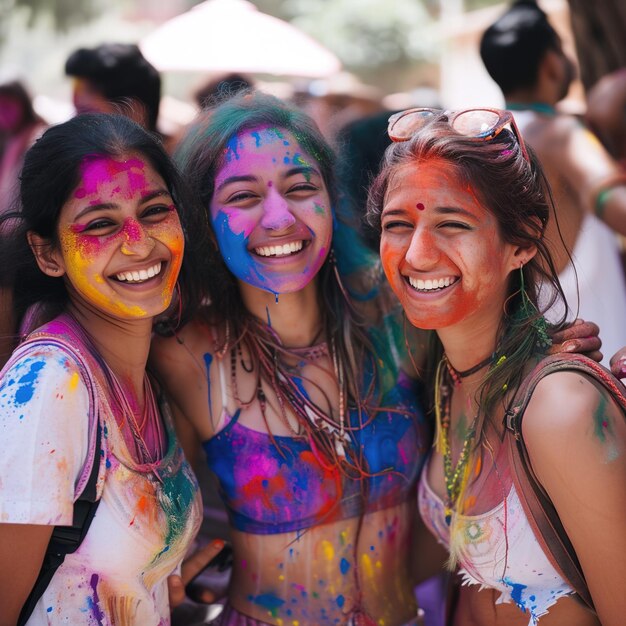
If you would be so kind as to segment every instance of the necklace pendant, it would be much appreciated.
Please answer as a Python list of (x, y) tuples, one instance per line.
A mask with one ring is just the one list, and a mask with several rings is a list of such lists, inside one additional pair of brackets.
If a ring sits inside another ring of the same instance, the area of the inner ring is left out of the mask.
[(444, 507), (444, 516), (445, 522), (448, 527), (451, 525), (452, 515), (453, 511), (450, 505), (446, 504)]

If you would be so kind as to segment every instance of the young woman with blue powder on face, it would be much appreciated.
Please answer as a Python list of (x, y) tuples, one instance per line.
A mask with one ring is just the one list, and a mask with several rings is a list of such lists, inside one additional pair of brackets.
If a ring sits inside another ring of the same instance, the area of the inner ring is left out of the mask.
[(208, 250), (209, 264), (204, 270), (210, 302), (172, 337), (155, 340), (152, 358), (172, 399), (181, 430), (190, 427), (218, 481), (229, 515), (234, 558), (228, 605), (220, 618), (220, 624), (414, 624), (417, 616), (410, 559), (416, 480), (432, 436), (419, 408), (417, 385), (402, 371), (402, 333), (384, 313), (383, 276), (372, 263), (368, 271), (354, 271), (361, 248), (337, 218), (332, 152), (310, 119), (295, 108), (263, 94), (238, 95), (202, 115), (182, 141), (176, 156), (209, 222), (218, 249)]

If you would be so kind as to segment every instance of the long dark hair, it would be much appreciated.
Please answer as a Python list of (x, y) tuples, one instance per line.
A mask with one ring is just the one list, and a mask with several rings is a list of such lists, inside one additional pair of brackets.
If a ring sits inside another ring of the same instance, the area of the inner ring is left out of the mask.
[[(449, 126), (446, 114), (442, 115), (424, 127), (408, 141), (391, 144), (386, 153), (382, 168), (370, 191), (367, 216), (370, 223), (380, 233), (381, 213), (392, 176), (403, 165), (410, 164), (416, 167), (427, 160), (437, 158), (447, 161), (465, 183), (476, 190), (485, 207), (496, 217), (503, 240), (515, 246), (536, 247), (537, 253), (520, 271), (511, 273), (505, 309), (498, 333), (497, 353), (500, 364), (491, 368), (479, 390), (478, 397), (483, 414), (489, 416), (502, 400), (506, 389), (512, 390), (519, 384), (529, 361), (545, 350), (548, 340), (545, 333), (546, 325), (538, 301), (539, 289), (543, 282), (552, 285), (550, 301), (541, 304), (545, 311), (558, 299), (565, 299), (551, 254), (543, 237), (553, 199), (548, 183), (534, 153), (527, 147), (529, 156), (527, 160), (515, 135), (505, 127), (493, 140), (482, 141), (459, 134)], [(441, 359), (444, 350), (436, 334), (432, 332), (428, 360), (429, 381), (433, 379), (434, 369)], [(565, 314), (555, 326), (563, 326)]]
[(196, 216), (189, 209), (191, 204), (179, 173), (157, 139), (127, 117), (108, 114), (85, 114), (48, 129), (26, 153), (20, 179), (20, 192), (15, 209), (2, 217), (0, 221), (2, 241), (0, 248), (0, 284), (13, 290), (14, 306), (18, 324), (31, 304), (39, 304), (46, 308), (49, 317), (62, 311), (66, 305), (68, 296), (63, 279), (48, 276), (40, 270), (27, 240), (29, 230), (48, 240), (54, 246), (59, 245), (57, 227), (61, 210), (80, 181), (80, 166), (86, 157), (96, 155), (118, 157), (134, 153), (144, 156), (163, 179), (176, 205), (185, 234), (194, 233), (194, 238), (186, 237), (186, 251), (179, 279), (186, 300), (184, 310), (194, 310), (197, 290), (192, 286), (198, 282), (195, 258), (202, 243), (196, 234), (203, 232), (196, 224)]
[[(271, 126), (289, 131), (319, 167), (337, 219), (337, 195), (334, 172), (334, 153), (312, 120), (299, 109), (273, 97), (259, 92), (238, 93), (216, 107), (203, 111), (179, 144), (174, 157), (189, 183), (198, 211), (203, 213), (210, 230), (209, 206), (214, 192), (215, 178), (222, 164), (225, 148), (234, 135), (261, 126)], [(312, 429), (304, 408), (293, 403), (293, 390), (276, 372), (274, 355), (286, 352), (274, 332), (265, 321), (256, 319), (244, 306), (236, 277), (228, 269), (215, 243), (206, 254), (204, 294), (212, 304), (204, 309), (209, 323), (230, 328), (230, 342), (224, 349), (233, 349), (238, 342), (242, 342), (250, 354), (260, 378), (290, 403), (301, 424), (318, 447), (330, 458), (337, 459), (333, 444), (318, 429)], [(342, 284), (332, 250), (318, 273), (317, 290), (318, 300), (321, 304), (323, 331), (335, 358), (343, 368), (346, 398), (352, 406), (362, 409), (376, 386), (375, 382), (363, 391), (364, 368), (369, 362), (375, 375), (377, 367), (369, 337)]]

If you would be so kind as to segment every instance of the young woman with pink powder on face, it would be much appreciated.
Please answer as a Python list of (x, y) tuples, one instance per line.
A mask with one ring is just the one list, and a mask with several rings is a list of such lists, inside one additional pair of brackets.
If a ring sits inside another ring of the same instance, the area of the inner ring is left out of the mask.
[[(192, 266), (182, 262), (186, 231), (196, 229), (177, 171), (160, 145), (138, 125), (119, 115), (84, 115), (48, 130), (26, 155), (21, 178), (20, 210), (12, 215), (12, 238), (2, 242), (0, 255), (3, 281), (11, 274), (18, 320), (33, 303), (51, 320), (36, 330), (17, 348), (0, 377), (0, 625), (14, 625), (38, 574), (54, 526), (72, 524), (74, 502), (94, 461), (95, 442), (99, 436), (101, 452), (96, 461), (98, 508), (82, 544), (58, 568), (26, 623), (30, 626), (42, 624), (104, 625), (170, 624), (167, 577), (176, 571), (200, 524), (201, 508), (196, 481), (175, 437), (172, 422), (158, 386), (145, 371), (154, 320), (170, 306), (177, 282), (188, 287), (193, 279)], [(187, 246), (188, 261), (193, 262), (193, 247)]]
[[(152, 359), (172, 399), (180, 431), (192, 431), (189, 455), (203, 448), (209, 468), (216, 474), (229, 515), (234, 558), (228, 605), (219, 620), (221, 624), (384, 624), (395, 626), (415, 623), (417, 613), (410, 559), (416, 481), (431, 435), (418, 404), (418, 386), (403, 372), (401, 331), (384, 312), (383, 276), (374, 262), (367, 271), (352, 271), (364, 250), (337, 217), (332, 152), (310, 119), (299, 110), (264, 94), (238, 95), (202, 115), (182, 141), (176, 156), (196, 195), (198, 210), (205, 213), (215, 240), (205, 270), (209, 303), (172, 337), (154, 340)], [(354, 300), (348, 292), (361, 294), (363, 301)]]

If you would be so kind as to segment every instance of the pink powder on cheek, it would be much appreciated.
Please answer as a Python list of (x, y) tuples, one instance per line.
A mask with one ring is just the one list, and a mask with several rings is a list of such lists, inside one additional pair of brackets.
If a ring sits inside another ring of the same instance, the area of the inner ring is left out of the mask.
[(256, 226), (257, 220), (252, 218), (244, 211), (236, 209), (223, 209), (217, 212), (219, 213), (223, 213), (227, 216), (226, 221), (231, 232), (235, 235), (242, 235), (246, 238), (248, 238)]
[(86, 234), (82, 234), (85, 230), (86, 226), (78, 224), (73, 224), (67, 228), (65, 232), (61, 234), (61, 242), (65, 253), (76, 254), (87, 257), (91, 257), (100, 253), (104, 248), (107, 241), (97, 237)]

